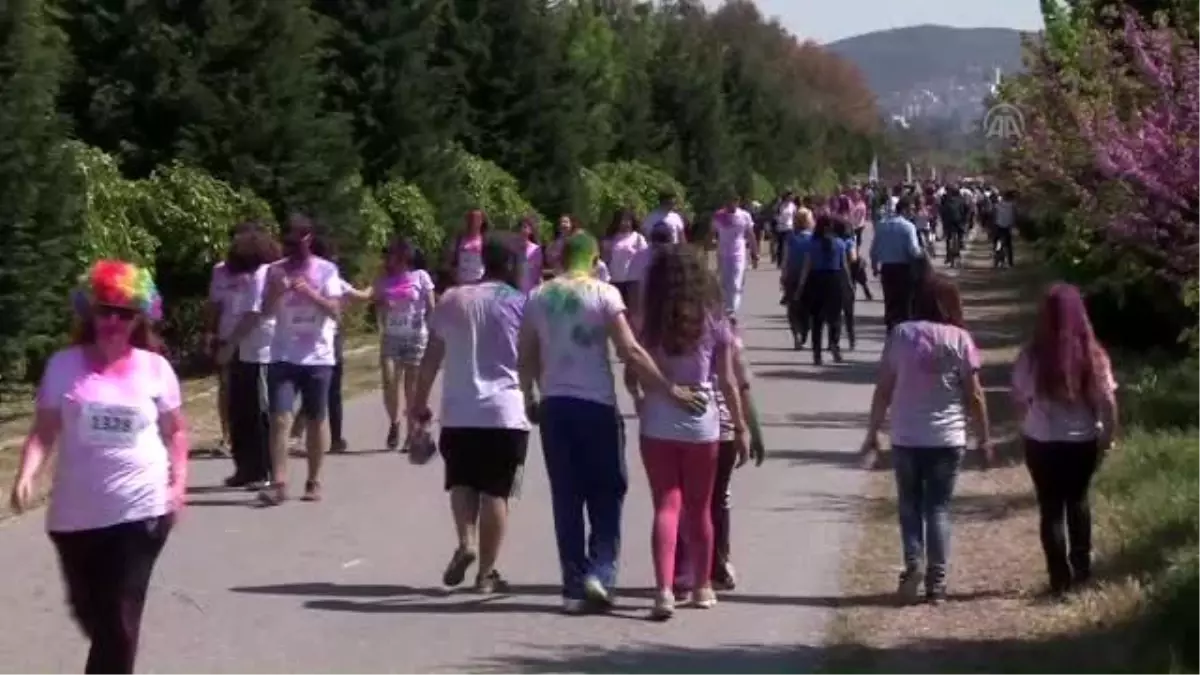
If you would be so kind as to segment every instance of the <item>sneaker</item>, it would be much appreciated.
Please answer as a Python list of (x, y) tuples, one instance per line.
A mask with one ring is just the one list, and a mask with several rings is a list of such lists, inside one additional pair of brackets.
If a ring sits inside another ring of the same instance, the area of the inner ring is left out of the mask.
[(243, 488), (253, 483), (248, 479), (235, 474), (230, 476), (223, 481), (224, 486), (228, 488)]
[(901, 573), (898, 586), (897, 594), (903, 602), (909, 603), (914, 602), (919, 598), (921, 582), (921, 578), (918, 570), (907, 570)]
[(455, 587), (461, 584), (465, 578), (467, 570), (475, 561), (478, 555), (473, 551), (459, 548), (455, 551), (443, 574), (442, 580), (444, 585), (448, 587)]
[(662, 590), (657, 593), (650, 614), (650, 619), (658, 621), (665, 621), (673, 617), (675, 610), (675, 598), (673, 593), (669, 590)]
[(581, 615), (587, 613), (588, 609), (588, 605), (586, 599), (564, 597), (562, 601), (563, 613), (570, 615)]
[(714, 590), (723, 591), (731, 591), (736, 589), (736, 571), (731, 563), (727, 562), (717, 567), (712, 576), (712, 586)]
[(839, 364), (844, 363), (844, 359), (842, 354), (840, 348), (832, 348), (831, 352), (834, 362)]
[(395, 451), (400, 448), (400, 425), (397, 423), (390, 424), (386, 439), (386, 448), (391, 451)]
[(258, 494), (259, 503), (263, 506), (278, 506), (287, 500), (286, 487), (284, 483), (276, 482), (264, 486)]
[(614, 604), (614, 600), (612, 595), (596, 577), (592, 576), (588, 576), (584, 581), (584, 592), (587, 599), (591, 604), (602, 611), (610, 610)]
[(711, 586), (707, 586), (694, 592), (691, 601), (691, 606), (700, 609), (712, 609), (717, 603), (717, 596), (714, 590)]
[(927, 590), (926, 595), (926, 602), (931, 605), (938, 606), (943, 605), (947, 600), (945, 588), (936, 587), (931, 590)]
[(501, 575), (498, 571), (494, 569), (485, 575), (477, 576), (475, 581), (474, 588), (475, 592), (483, 594), (507, 593), (510, 589), (510, 585)]
[(321, 486), (319, 482), (314, 480), (308, 480), (305, 485), (305, 491), (302, 497), (303, 501), (315, 502), (321, 500)]
[(217, 442), (212, 451), (212, 454), (219, 457), (227, 457), (230, 453), (228, 440), (222, 439)]
[(348, 443), (343, 439), (338, 439), (331, 442), (330, 449), (330, 453), (337, 454), (342, 454), (347, 452), (348, 448)]

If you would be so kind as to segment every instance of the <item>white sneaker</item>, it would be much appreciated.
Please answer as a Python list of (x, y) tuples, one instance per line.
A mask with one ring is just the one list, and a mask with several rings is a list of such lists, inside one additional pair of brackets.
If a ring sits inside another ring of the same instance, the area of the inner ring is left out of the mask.
[(656, 596), (650, 615), (651, 619), (662, 621), (668, 620), (674, 615), (675, 607), (675, 597), (671, 590), (660, 590)]
[(711, 586), (694, 591), (691, 604), (693, 607), (701, 609), (709, 609), (713, 607), (717, 604), (717, 595)]
[(588, 601), (604, 612), (613, 607), (615, 601), (613, 596), (595, 576), (588, 576), (584, 581), (584, 591)]

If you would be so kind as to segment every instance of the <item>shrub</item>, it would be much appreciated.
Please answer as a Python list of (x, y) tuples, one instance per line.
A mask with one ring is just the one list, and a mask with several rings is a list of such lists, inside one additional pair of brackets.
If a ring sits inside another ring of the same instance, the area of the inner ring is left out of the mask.
[(433, 206), (418, 187), (398, 179), (394, 179), (376, 187), (376, 198), (382, 208), (390, 218), (394, 232), (413, 241), (425, 256), (436, 255), (443, 247), (445, 231), (438, 227), (436, 212)]
[(609, 186), (612, 193), (621, 198), (635, 200), (631, 203), (619, 205), (632, 208), (642, 217), (657, 207), (659, 194), (664, 191), (673, 192), (677, 197), (677, 208), (688, 217), (694, 215), (684, 187), (681, 183), (666, 173), (642, 163), (634, 161), (607, 162), (592, 167), (591, 171)]
[(144, 198), (143, 184), (123, 178), (114, 158), (100, 150), (76, 141), (68, 141), (67, 148), (73, 167), (85, 184), (85, 203), (82, 213), (82, 243), (76, 254), (80, 268), (85, 268), (98, 259), (115, 258), (141, 265), (152, 265), (160, 243), (136, 217), (136, 210)]
[(757, 201), (763, 204), (769, 204), (778, 194), (776, 187), (763, 175), (752, 170), (741, 182), (738, 189), (739, 194), (745, 202)]
[(364, 226), (366, 246), (365, 257), (376, 257), (378, 253), (387, 243), (390, 238), (395, 226), (392, 218), (387, 210), (382, 207), (373, 191), (369, 188), (363, 188), (359, 212)]
[(444, 151), (451, 153), (453, 182), (453, 189), (435, 204), (439, 224), (445, 234), (457, 232), (465, 213), (472, 208), (482, 208), (487, 214), (494, 227), (508, 230), (515, 229), (522, 217), (536, 211), (522, 194), (518, 180), (494, 163), (469, 153), (457, 145)]

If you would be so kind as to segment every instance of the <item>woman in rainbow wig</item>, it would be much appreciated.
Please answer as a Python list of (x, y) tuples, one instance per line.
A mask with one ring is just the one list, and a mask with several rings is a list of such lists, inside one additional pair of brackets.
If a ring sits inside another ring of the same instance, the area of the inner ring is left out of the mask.
[(153, 568), (185, 498), (188, 450), (178, 377), (161, 352), (151, 324), (161, 316), (161, 300), (149, 271), (119, 260), (100, 260), (82, 278), (72, 300), (79, 320), (72, 345), (52, 355), (40, 383), (33, 426), (25, 441), (9, 501), (17, 513), (33, 506), (38, 475), (53, 453), (57, 453), (47, 513), (47, 531), (57, 551), (73, 613), (91, 643), (85, 673), (133, 673), (145, 598)]

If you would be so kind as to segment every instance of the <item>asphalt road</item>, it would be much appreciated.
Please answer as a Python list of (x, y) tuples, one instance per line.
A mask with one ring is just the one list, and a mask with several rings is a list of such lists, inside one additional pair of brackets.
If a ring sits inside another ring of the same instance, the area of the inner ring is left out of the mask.
[[(711, 611), (682, 609), (668, 624), (646, 622), (653, 576), (649, 548), (651, 517), (647, 485), (634, 442), (628, 448), (630, 487), (625, 512), (619, 609), (611, 616), (570, 617), (559, 614), (558, 575), (547, 483), (539, 444), (532, 442), (521, 500), (516, 505), (500, 568), (515, 587), (510, 596), (481, 598), (467, 591), (443, 592), (439, 579), (454, 542), (440, 462), (415, 468), (402, 456), (381, 451), (386, 424), (377, 395), (366, 395), (348, 403), (346, 427), (352, 453), (329, 458), (322, 504), (292, 502), (270, 511), (251, 508), (251, 494), (214, 488), (230, 470), (227, 460), (195, 461), (191, 505), (170, 540), (154, 576), (143, 629), (140, 672), (806, 672), (819, 666), (824, 638), (837, 602), (842, 553), (853, 544), (855, 511), (865, 478), (853, 461), (865, 424), (873, 372), (883, 333), (880, 300), (858, 302), (859, 347), (842, 366), (813, 367), (808, 352), (793, 352), (779, 305), (775, 270), (750, 272), (741, 314), (770, 458), (762, 467), (743, 467), (734, 476), (733, 548), (740, 584)], [(0, 670), (11, 672), (80, 672), (85, 658), (85, 643), (69, 617), (53, 551), (43, 532), (42, 512), (0, 523), (0, 614)], [(296, 459), (293, 480), (303, 479), (302, 460)]]

